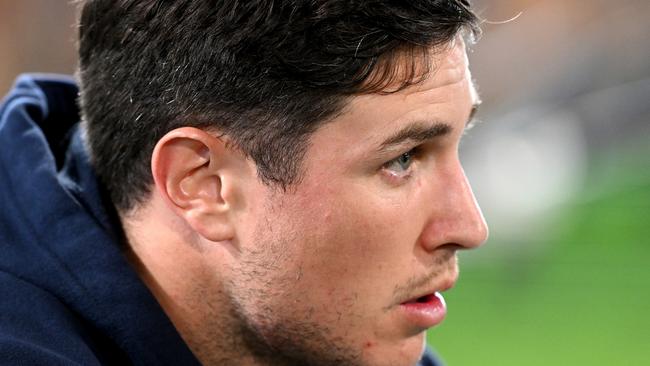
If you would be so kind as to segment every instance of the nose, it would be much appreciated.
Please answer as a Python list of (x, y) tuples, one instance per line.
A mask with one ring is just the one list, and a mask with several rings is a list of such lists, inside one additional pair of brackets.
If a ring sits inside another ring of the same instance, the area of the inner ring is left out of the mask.
[(437, 247), (447, 244), (454, 244), (466, 249), (476, 248), (485, 242), (488, 236), (488, 227), (463, 169), (458, 161), (451, 168), (438, 177), (438, 182), (433, 189), (434, 194), (427, 210), (430, 214), (425, 228), (422, 233), (420, 242), (426, 251), (434, 251)]

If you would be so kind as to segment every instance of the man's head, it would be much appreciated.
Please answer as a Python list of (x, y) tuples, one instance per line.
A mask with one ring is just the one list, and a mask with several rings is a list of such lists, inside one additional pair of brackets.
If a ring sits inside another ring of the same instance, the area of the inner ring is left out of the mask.
[(194, 352), (202, 361), (240, 364), (413, 365), (422, 350), (425, 329), (440, 321), (440, 314), (428, 314), (417, 307), (417, 301), (432, 301), (432, 294), (452, 286), (457, 276), (456, 250), (478, 246), (486, 239), (486, 228), (457, 157), (458, 142), (478, 100), (468, 68), (463, 34), (477, 32), (476, 19), (464, 1), (124, 1), (89, 0), (84, 4), (80, 24), (80, 56), (81, 102), (92, 160), (122, 218), (139, 271)]

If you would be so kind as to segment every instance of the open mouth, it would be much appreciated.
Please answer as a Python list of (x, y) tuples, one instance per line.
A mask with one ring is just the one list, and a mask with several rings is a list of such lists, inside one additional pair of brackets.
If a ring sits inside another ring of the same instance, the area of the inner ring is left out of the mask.
[(417, 298), (406, 301), (402, 303), (402, 305), (411, 304), (425, 304), (430, 303), (437, 300), (436, 294), (435, 293), (431, 293), (431, 294), (424, 295)]
[(446, 314), (446, 305), (443, 297), (440, 293), (436, 292), (418, 297), (402, 303), (401, 302), (400, 306), (409, 321), (420, 328), (427, 328), (439, 324), (444, 318)]
[(429, 294), (420, 297), (414, 300), (416, 301), (413, 302), (420, 303), (428, 303), (432, 301), (435, 297), (435, 294)]

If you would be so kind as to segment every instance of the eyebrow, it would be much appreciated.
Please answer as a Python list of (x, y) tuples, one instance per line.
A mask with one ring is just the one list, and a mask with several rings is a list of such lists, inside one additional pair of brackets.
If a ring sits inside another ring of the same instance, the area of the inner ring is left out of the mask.
[[(379, 145), (379, 151), (387, 150), (397, 145), (399, 145), (407, 141), (411, 141), (417, 143), (421, 143), (434, 138), (446, 135), (452, 131), (451, 124), (443, 122), (437, 122), (433, 124), (423, 121), (419, 121), (408, 125), (387, 138)], [(477, 112), (480, 102), (473, 104), (468, 120), (466, 121), (465, 128), (470, 126)]]

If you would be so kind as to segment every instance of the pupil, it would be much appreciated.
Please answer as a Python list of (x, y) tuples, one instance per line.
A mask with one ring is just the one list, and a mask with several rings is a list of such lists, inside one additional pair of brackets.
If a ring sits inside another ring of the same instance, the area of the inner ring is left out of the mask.
[(399, 161), (401, 165), (407, 165), (409, 163), (410, 159), (410, 155), (409, 153), (405, 153), (400, 157)]

